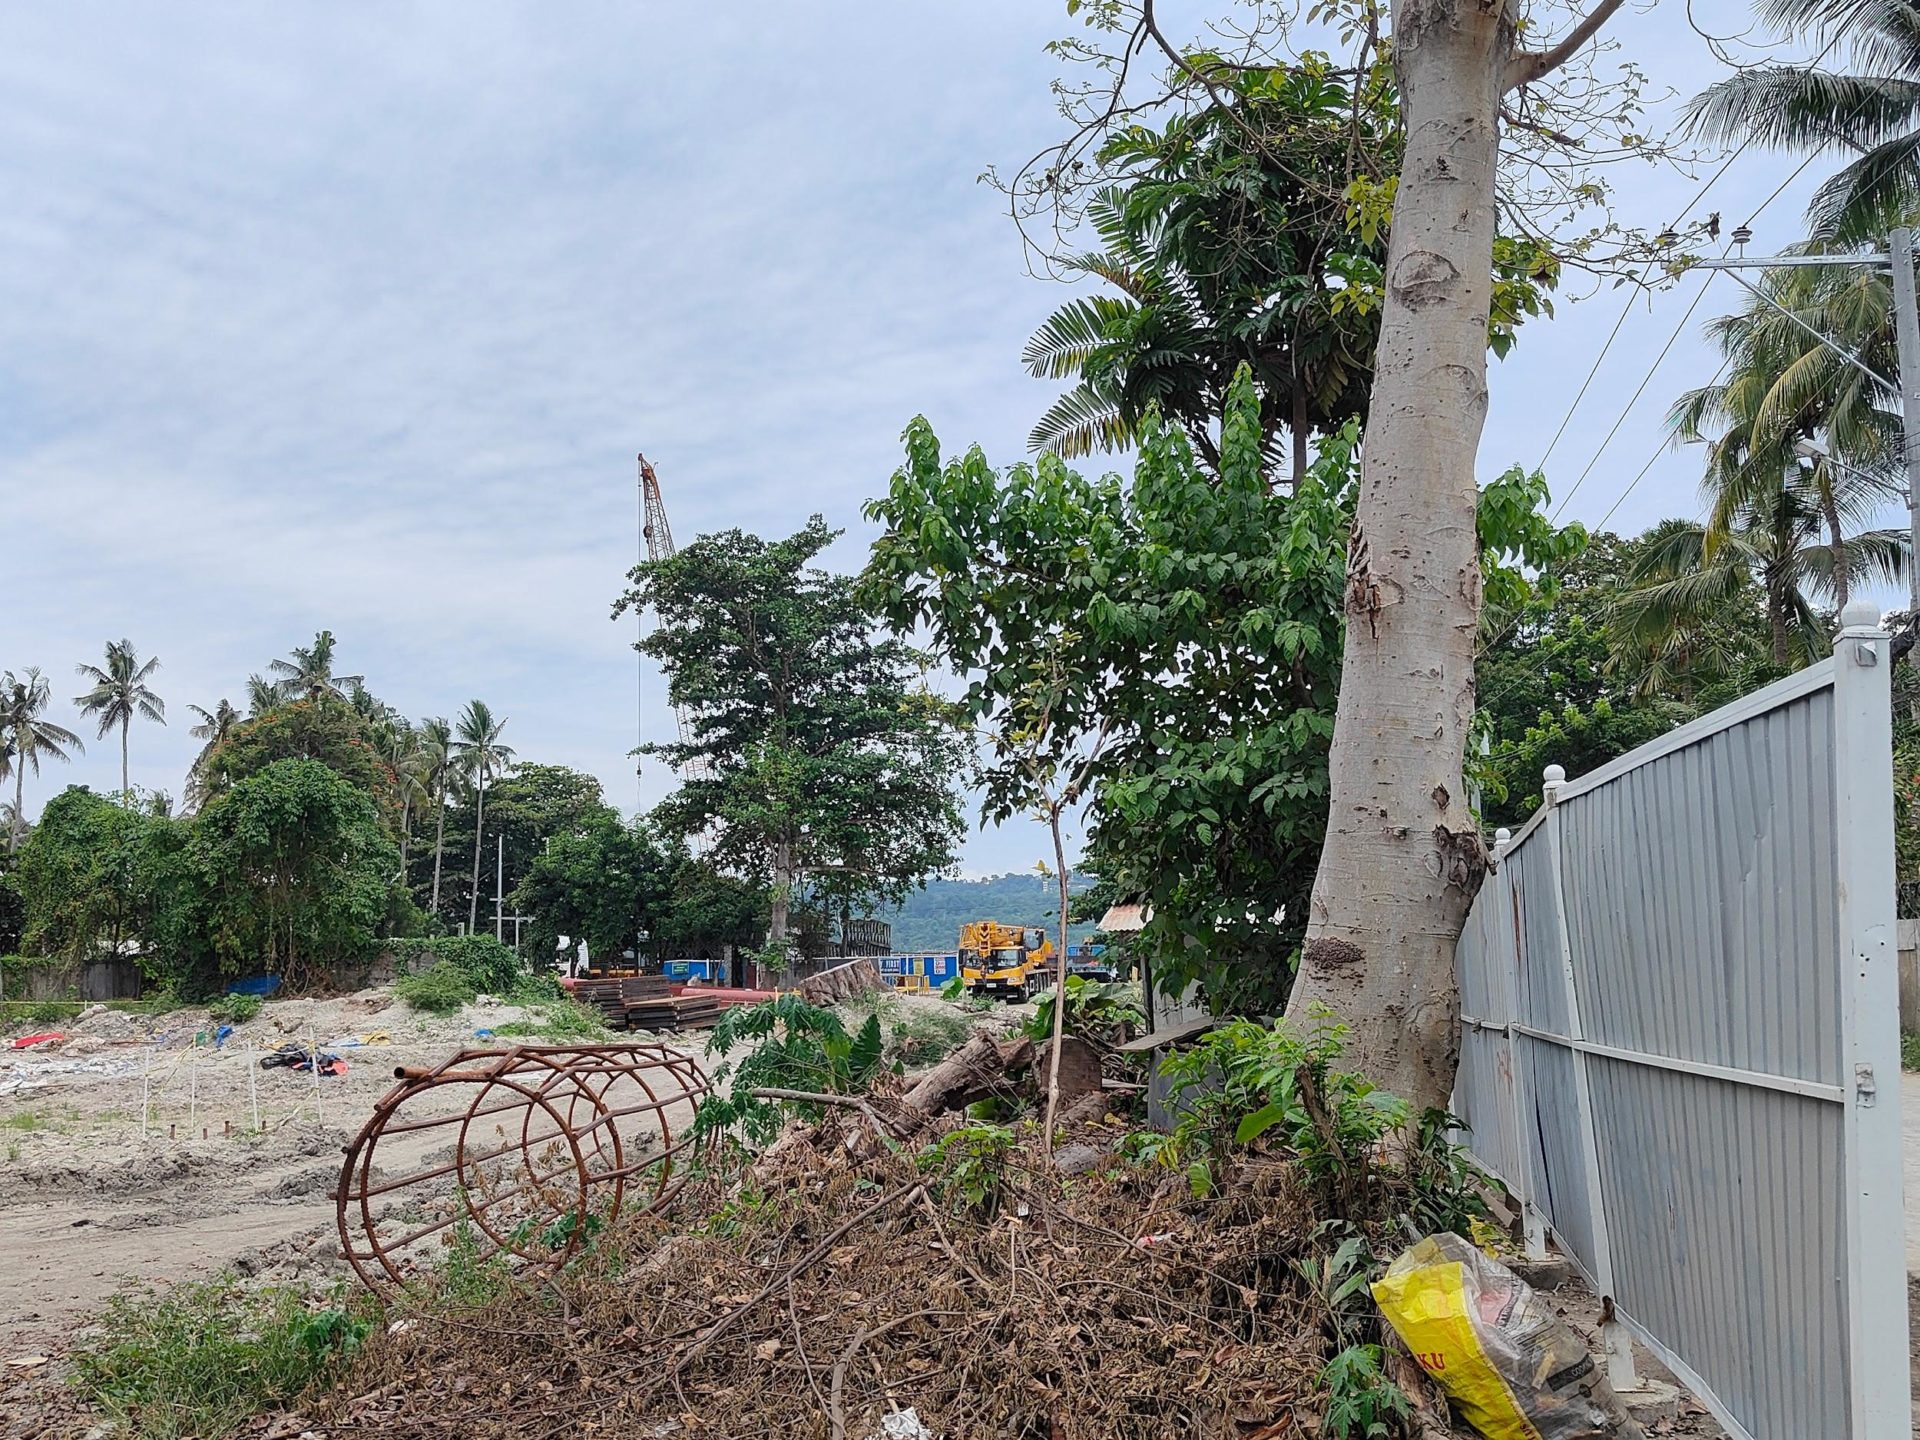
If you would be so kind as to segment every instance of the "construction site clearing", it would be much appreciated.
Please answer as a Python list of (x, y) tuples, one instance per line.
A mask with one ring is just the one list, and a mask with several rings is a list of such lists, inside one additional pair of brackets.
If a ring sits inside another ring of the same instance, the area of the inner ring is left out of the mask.
[[(460, 1300), (413, 1286), (382, 1291), (385, 1320), (329, 1386), (235, 1432), (274, 1440), (552, 1435), (912, 1437), (1318, 1436), (1326, 1419), (1325, 1366), (1341, 1346), (1313, 1260), (1326, 1250), (1327, 1202), (1293, 1166), (1252, 1155), (1203, 1196), (1180, 1173), (1123, 1156), (1129, 1088), (1083, 1070), (1050, 1154), (1030, 1123), (993, 1153), (925, 1163), (966, 1122), (965, 1105), (989, 1093), (1038, 1095), (1045, 1055), (1013, 1031), (1032, 1007), (963, 1008), (923, 993), (843, 999), (850, 1025), (877, 1013), (891, 1053), (910, 1059), (922, 1025), (964, 1015), (969, 1037), (936, 1064), (882, 1075), (870, 1095), (817, 1109), (744, 1166), (682, 1166), (669, 1193), (658, 1146), (601, 1166), (630, 1185), (629, 1201), (590, 1247), (569, 1242), (564, 1266), (512, 1273)], [(342, 1153), (354, 1149), (408, 1088), (529, 1064), (566, 1069), (559, 1055), (609, 1050), (648, 1091), (648, 1122), (682, 1137), (713, 1060), (699, 1032), (546, 1043), (541, 1010), (485, 997), (445, 1017), (415, 1012), (382, 987), (351, 995), (272, 1002), (247, 1023), (224, 1027), (196, 1009), (149, 1016), (97, 1007), (59, 1025), (17, 1026), (0, 1043), (0, 1255), (0, 1436), (114, 1435), (64, 1381), (65, 1357), (125, 1285), (213, 1277), (336, 1297), (378, 1270), (342, 1254), (362, 1200), (343, 1186)], [(358, 1172), (368, 1193), (395, 1174), (427, 1184), (466, 1164), (439, 1119), (405, 1153)], [(1445, 1403), (1408, 1356), (1388, 1354), (1394, 1378), (1416, 1402), (1409, 1434), (1448, 1434)], [(1649, 1434), (1721, 1435), (1706, 1412), (1676, 1390), (1646, 1420)], [(1599, 1309), (1576, 1283), (1553, 1273), (1555, 1307), (1591, 1342)], [(338, 1069), (259, 1064), (285, 1047), (339, 1058)], [(1390, 1163), (1382, 1165), (1378, 1246), (1393, 1247)], [(541, 1099), (574, 1146), (606, 1136)], [(541, 1175), (535, 1203), (565, 1208)], [(59, 1037), (12, 1049), (36, 1030)]]

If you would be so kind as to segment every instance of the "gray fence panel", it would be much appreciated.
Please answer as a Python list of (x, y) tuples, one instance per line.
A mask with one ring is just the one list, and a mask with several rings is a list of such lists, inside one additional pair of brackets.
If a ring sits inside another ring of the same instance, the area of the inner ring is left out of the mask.
[(1513, 1189), (1526, 1215), (1530, 1250), (1550, 1231), (1629, 1326), (1688, 1382), (1741, 1440), (1892, 1440), (1909, 1432), (1902, 1196), (1887, 643), (1868, 613), (1853, 610), (1832, 658), (1570, 782), (1550, 767), (1543, 810), (1516, 836), (1500, 835), (1495, 868), (1473, 903), (1457, 954), (1463, 1013), (1462, 1062), (1454, 1102), (1475, 1153)]
[(1836, 1084), (1840, 1083), (1839, 967), (1829, 962), (1838, 951), (1833, 803), (1832, 691), (1822, 690), (1634, 770), (1615, 782), (1564, 801), (1559, 818), (1566, 853), (1564, 880), (1577, 988), (1586, 1039), (1690, 1061)]
[(1833, 1218), (1843, 1213), (1842, 1109), (1831, 1102), (1593, 1057), (1591, 1075), (1600, 1142), (1603, 1197), (1613, 1252), (1616, 1301), (1657, 1336), (1687, 1336), (1686, 1359), (1758, 1436), (1842, 1436), (1848, 1434), (1845, 1353), (1844, 1244)]
[(1561, 1118), (1579, 1113), (1573, 1054), (1564, 1048), (1523, 1035), (1514, 1037), (1522, 1087), (1522, 1124), (1527, 1127), (1530, 1144), (1530, 1181), (1539, 1204), (1553, 1228), (1574, 1255), (1591, 1256), (1597, 1251), (1583, 1150), (1577, 1128), (1561, 1123)]

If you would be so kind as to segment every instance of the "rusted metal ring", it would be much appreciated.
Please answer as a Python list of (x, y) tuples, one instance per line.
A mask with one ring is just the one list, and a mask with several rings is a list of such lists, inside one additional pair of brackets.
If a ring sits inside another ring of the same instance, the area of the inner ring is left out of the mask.
[(392, 1290), (428, 1267), (442, 1247), (459, 1243), (474, 1264), (504, 1255), (515, 1268), (556, 1270), (588, 1243), (594, 1228), (635, 1210), (653, 1213), (672, 1203), (706, 1146), (690, 1132), (694, 1109), (712, 1087), (694, 1058), (656, 1043), (463, 1049), (433, 1067), (397, 1067), (396, 1080), (345, 1151), (336, 1202), (342, 1253), (362, 1281), (377, 1291)]

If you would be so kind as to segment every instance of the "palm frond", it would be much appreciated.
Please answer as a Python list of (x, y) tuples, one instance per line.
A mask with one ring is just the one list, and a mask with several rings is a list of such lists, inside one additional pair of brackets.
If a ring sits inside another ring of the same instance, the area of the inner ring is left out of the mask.
[(1085, 382), (1058, 398), (1041, 417), (1030, 433), (1028, 443), (1031, 451), (1047, 451), (1069, 458), (1084, 456), (1096, 449), (1121, 450), (1132, 440), (1132, 429), (1126, 422), (1116, 401)]

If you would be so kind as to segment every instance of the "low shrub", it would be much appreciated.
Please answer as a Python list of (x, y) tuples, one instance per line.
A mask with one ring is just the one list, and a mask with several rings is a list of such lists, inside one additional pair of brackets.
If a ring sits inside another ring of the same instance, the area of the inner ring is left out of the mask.
[(451, 1014), (475, 1000), (478, 992), (469, 977), (458, 966), (443, 963), (424, 971), (402, 975), (394, 982), (395, 996), (414, 1009), (436, 1014)]
[(528, 971), (511, 949), (489, 935), (396, 939), (388, 942), (388, 948), (402, 968), (409, 974), (422, 969), (422, 958), (431, 956), (436, 968), (450, 965), (463, 973), (477, 992), (501, 996), (510, 995), (528, 976)]
[(228, 993), (221, 996), (207, 1007), (210, 1020), (238, 1025), (250, 1021), (258, 1016), (264, 1004), (262, 997), (251, 994)]
[(109, 1300), (98, 1337), (72, 1354), (72, 1381), (85, 1396), (137, 1437), (226, 1436), (263, 1409), (293, 1400), (356, 1349), (371, 1329), (371, 1320), (341, 1300), (314, 1310), (292, 1290), (242, 1290), (228, 1277), (205, 1282), (123, 1292)]

